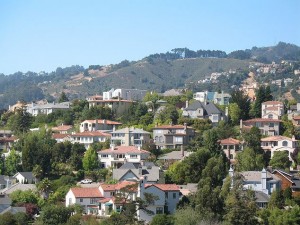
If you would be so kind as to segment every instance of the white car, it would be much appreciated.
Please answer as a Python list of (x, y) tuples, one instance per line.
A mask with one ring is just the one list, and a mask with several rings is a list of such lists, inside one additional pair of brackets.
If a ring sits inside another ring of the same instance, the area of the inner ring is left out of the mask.
[(83, 184), (91, 184), (92, 182), (92, 180), (90, 179), (83, 179), (85, 180), (81, 180), (80, 183)]

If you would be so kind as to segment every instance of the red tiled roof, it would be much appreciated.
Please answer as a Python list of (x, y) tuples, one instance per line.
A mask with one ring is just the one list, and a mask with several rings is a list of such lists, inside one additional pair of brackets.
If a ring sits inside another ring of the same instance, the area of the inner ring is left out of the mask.
[(98, 200), (100, 201), (98, 202), (105, 203), (111, 200), (113, 198), (104, 198), (100, 200)]
[(267, 102), (263, 102), (262, 104), (269, 105), (279, 105), (277, 104), (283, 105), (283, 103), (279, 101), (265, 101)]
[(179, 185), (178, 187), (176, 184), (147, 184), (146, 183), (145, 188), (150, 188), (148, 187), (154, 186), (158, 188), (163, 191), (180, 191)]
[(70, 136), (70, 134), (66, 134), (54, 133), (53, 135), (52, 133), (52, 138), (55, 139), (62, 139), (68, 136)]
[(72, 134), (72, 136), (81, 137), (86, 137), (90, 136), (95, 137), (101, 136), (110, 137), (111, 135), (112, 134), (102, 132), (100, 131), (87, 131), (83, 132), (74, 134)]
[(225, 145), (223, 144), (230, 145), (235, 145), (240, 144), (240, 141), (236, 139), (232, 138), (226, 138), (228, 139), (224, 139), (220, 141), (220, 144)]
[(73, 126), (71, 125), (60, 125), (62, 126), (52, 127), (53, 132), (54, 131), (66, 131), (73, 128)]
[[(162, 125), (158, 126), (153, 128), (154, 129), (183, 129), (186, 127), (183, 125)], [(187, 127), (187, 128), (192, 129), (193, 129), (192, 127), (188, 126)]]
[(79, 188), (75, 187), (77, 188), (71, 188), (71, 190), (76, 198), (99, 198), (103, 197), (99, 189), (97, 188)]
[(137, 183), (138, 182), (130, 181), (125, 181), (127, 180), (120, 182), (116, 184), (102, 184), (100, 185), (104, 191), (112, 191), (119, 190), (129, 185), (132, 185)]
[(263, 110), (267, 110), (278, 111), (278, 109), (281, 109), (279, 107), (275, 106), (269, 106), (271, 107), (267, 107)]
[[(115, 121), (101, 119), (97, 119), (97, 123), (100, 124), (116, 125), (120, 125), (123, 124)], [(96, 120), (86, 120), (81, 123), (85, 123), (83, 122), (91, 123), (96, 123)]]
[(246, 120), (242, 122), (244, 123), (259, 122), (283, 122), (280, 120), (276, 119), (262, 118), (253, 118), (255, 119)]
[(116, 146), (113, 150), (111, 148), (109, 149), (102, 150), (97, 152), (100, 153), (114, 153), (118, 154), (127, 153), (134, 153), (138, 154), (143, 153), (149, 153), (149, 154), (151, 153), (147, 151), (142, 149), (139, 150), (138, 147), (132, 146)]
[(265, 142), (270, 141), (276, 141), (287, 140), (292, 141), (292, 138), (287, 137), (278, 135), (279, 136), (273, 136), (262, 138), (261, 141), (267, 141)]
[(300, 120), (300, 116), (296, 116), (292, 117), (293, 119), (294, 120)]

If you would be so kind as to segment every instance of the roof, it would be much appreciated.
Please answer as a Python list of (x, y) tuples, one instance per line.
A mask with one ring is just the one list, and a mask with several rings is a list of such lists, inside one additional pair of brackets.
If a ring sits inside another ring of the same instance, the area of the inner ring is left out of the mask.
[(73, 193), (76, 198), (98, 198), (102, 197), (102, 195), (99, 189), (100, 188), (83, 188), (75, 187), (70, 189)]
[(236, 139), (232, 138), (226, 138), (228, 139), (224, 139), (220, 141), (220, 144), (223, 145), (235, 145), (240, 144), (240, 141)]
[(113, 170), (113, 178), (117, 180), (121, 180), (126, 174), (131, 173), (135, 176), (136, 180), (137, 179), (141, 176), (146, 175), (148, 181), (155, 182), (159, 180), (160, 176), (160, 169), (157, 165), (156, 167), (153, 162), (145, 162), (143, 166), (139, 163), (134, 163), (128, 162), (124, 164), (119, 168)]
[(192, 152), (184, 151), (184, 156), (182, 156), (182, 152), (180, 151), (171, 151), (173, 152), (167, 153), (159, 157), (158, 159), (163, 160), (180, 160), (184, 158), (185, 157), (190, 156), (188, 155), (192, 154)]
[(145, 184), (145, 188), (150, 188), (148, 187), (154, 186), (158, 188), (163, 191), (180, 191), (180, 189), (178, 185), (174, 184)]
[[(256, 181), (260, 182), (261, 180), (261, 173), (263, 172), (259, 171), (245, 171), (240, 173), (242, 174), (245, 181)], [(280, 179), (269, 172), (267, 170), (267, 179), (280, 180)]]
[(255, 195), (255, 200), (256, 198), (255, 202), (269, 202), (270, 196), (265, 193), (261, 191), (254, 191)]
[(104, 100), (96, 99), (89, 99), (86, 101), (91, 102), (97, 102), (110, 103), (117, 102), (132, 103), (136, 101), (129, 100), (115, 99)]
[(277, 110), (281, 108), (278, 107), (276, 106), (269, 106), (271, 107), (267, 107), (263, 110), (279, 111)]
[(111, 134), (120, 133), (125, 133), (140, 134), (150, 134), (150, 132), (145, 131), (142, 129), (131, 127), (127, 127), (125, 128), (116, 130), (112, 132), (110, 132)]
[(37, 188), (35, 184), (26, 184), (19, 183), (15, 184), (11, 186), (10, 187), (3, 190), (2, 191), (3, 193), (10, 194), (15, 191), (18, 190), (25, 191), (29, 190), (33, 190), (33, 191), (37, 190)]
[(208, 104), (203, 103), (199, 101), (194, 101), (191, 105), (184, 109), (185, 110), (189, 110), (193, 111), (198, 109), (201, 108), (205, 110), (204, 114), (210, 115), (215, 114), (223, 114), (223, 111), (218, 108), (214, 103), (208, 102), (206, 103)]
[(106, 153), (122, 154), (126, 154), (126, 153), (130, 154), (130, 153), (134, 154), (138, 154), (145, 153), (149, 154), (151, 153), (147, 151), (142, 149), (139, 150), (139, 148), (134, 146), (116, 146), (116, 147), (103, 150), (99, 151), (98, 150), (98, 154), (104, 153), (108, 154)]
[(285, 136), (281, 136), (280, 135), (276, 136), (272, 136), (263, 138), (260, 140), (264, 142), (273, 141), (280, 141), (284, 140), (293, 141), (293, 139)]
[(3, 213), (9, 212), (13, 214), (15, 214), (19, 212), (23, 212), (26, 213), (26, 207), (15, 207), (9, 206), (9, 207), (3, 210), (0, 214), (5, 214)]
[(52, 127), (52, 131), (66, 131), (73, 128), (73, 126), (71, 125), (60, 125), (62, 126)]
[[(161, 126), (154, 127), (153, 130), (156, 129), (185, 129), (185, 126), (183, 125), (159, 125)], [(189, 126), (187, 126), (187, 128), (191, 129), (195, 129)]]
[(20, 174), (26, 179), (29, 181), (33, 180), (34, 178), (35, 180), (35, 177), (32, 172), (20, 172), (16, 173), (13, 177), (15, 177), (19, 174)]
[(101, 124), (116, 125), (121, 125), (122, 123), (114, 121), (103, 119), (98, 119), (94, 120), (85, 120), (81, 123), (96, 123)]
[(102, 184), (100, 185), (103, 190), (106, 191), (112, 191), (119, 190), (129, 185), (133, 185), (138, 183), (137, 182), (131, 181), (122, 181), (116, 184)]
[(68, 136), (70, 136), (70, 134), (66, 134), (54, 133), (53, 135), (52, 133), (52, 138), (55, 139), (62, 139)]
[(86, 137), (88, 136), (93, 137), (97, 137), (102, 136), (109, 137), (112, 135), (110, 134), (99, 131), (83, 131), (85, 132), (76, 133), (71, 135), (71, 136), (82, 137)]
[(243, 121), (243, 123), (247, 123), (258, 122), (282, 122), (282, 121), (277, 119), (263, 118), (256, 118), (252, 119)]
[(263, 102), (262, 104), (269, 105), (279, 105), (277, 104), (283, 105), (283, 103), (279, 101), (265, 101), (267, 102)]

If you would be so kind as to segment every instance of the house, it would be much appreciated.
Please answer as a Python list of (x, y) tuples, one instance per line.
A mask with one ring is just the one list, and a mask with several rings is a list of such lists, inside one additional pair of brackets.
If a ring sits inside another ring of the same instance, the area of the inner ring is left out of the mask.
[[(281, 186), (281, 180), (276, 176), (269, 172), (264, 169), (261, 171), (244, 171), (239, 173), (241, 176), (243, 183), (243, 188), (246, 190), (253, 190), (255, 194), (257, 207), (264, 208), (267, 206), (271, 193), (277, 190), (280, 190)], [(235, 172), (234, 172), (233, 168), (229, 168), (229, 175), (233, 182)]]
[(224, 153), (230, 161), (232, 163), (230, 164), (235, 163), (236, 159), (237, 152), (238, 153), (241, 149), (241, 142), (239, 140), (232, 138), (228, 138), (226, 139), (220, 140), (220, 144), (222, 149)]
[(125, 180), (134, 180), (138, 181), (142, 176), (147, 176), (147, 183), (164, 183), (164, 175), (162, 170), (152, 162), (149, 162), (141, 161), (141, 163), (137, 163), (127, 162), (123, 164), (120, 168), (117, 168), (113, 169), (113, 178), (114, 180), (118, 180), (119, 182)]
[(56, 140), (57, 143), (59, 143), (67, 141), (72, 141), (71, 135), (69, 134), (53, 133), (52, 135), (52, 139)]
[(132, 89), (126, 89), (121, 88), (117, 89), (112, 89), (106, 92), (103, 92), (103, 100), (110, 100), (115, 98), (119, 98), (125, 100), (130, 100), (139, 101), (143, 99), (147, 92), (146, 90)]
[(12, 177), (3, 175), (0, 175), (0, 189), (1, 191), (6, 188), (10, 187), (11, 185), (15, 183), (16, 180)]
[(27, 107), (26, 111), (31, 114), (31, 115), (36, 116), (40, 114), (43, 114), (48, 115), (56, 111), (61, 110), (69, 110), (70, 106), (70, 102), (56, 103), (52, 102), (54, 103), (41, 104), (37, 104), (33, 103), (27, 105)]
[(0, 130), (0, 151), (9, 151), (11, 149), (12, 145), (16, 140), (17, 138), (13, 136), (12, 135), (12, 131), (10, 130)]
[(195, 130), (191, 127), (187, 126), (186, 124), (182, 125), (174, 125), (170, 124), (172, 125), (165, 125), (157, 126), (153, 128), (153, 134), (154, 142), (157, 147), (162, 149), (167, 148), (175, 148), (187, 145), (189, 142), (195, 135)]
[(102, 132), (100, 131), (84, 131), (86, 132), (76, 133), (71, 135), (71, 139), (73, 143), (79, 143), (84, 145), (87, 150), (93, 143), (101, 142), (105, 142), (111, 138), (111, 134)]
[(16, 173), (13, 177), (20, 183), (23, 184), (27, 183), (28, 184), (35, 184), (37, 182), (37, 178), (34, 176), (32, 172), (20, 172)]
[(229, 103), (230, 98), (231, 100), (231, 95), (222, 91), (221, 93), (217, 92), (210, 92), (206, 91), (204, 92), (197, 92), (193, 94), (193, 97), (194, 99), (203, 103), (208, 102), (212, 102), (216, 104), (223, 105), (228, 105)]
[(52, 127), (52, 131), (55, 133), (64, 134), (70, 134), (73, 128), (73, 126), (71, 125), (66, 125), (62, 124), (62, 125), (56, 127)]
[(89, 108), (97, 106), (103, 107), (107, 107), (111, 109), (112, 113), (113, 114), (119, 116), (117, 115), (121, 115), (128, 110), (130, 106), (135, 102), (131, 100), (121, 100), (120, 98), (116, 99), (103, 100), (99, 99), (93, 99), (87, 98), (87, 100), (89, 104)]
[(268, 102), (264, 102), (261, 104), (262, 114), (261, 112), (262, 118), (275, 119), (280, 119), (281, 117), (284, 113), (284, 106), (282, 102), (276, 101), (266, 101)]
[(279, 178), (281, 181), (281, 190), (285, 190), (287, 188), (291, 188), (292, 192), (292, 194), (295, 198), (295, 196), (300, 196), (300, 178), (295, 176), (296, 175), (291, 174), (281, 170), (275, 169), (276, 170), (272, 171), (272, 174)]
[(240, 124), (240, 129), (243, 130), (247, 130), (251, 129), (252, 126), (258, 127), (262, 135), (273, 136), (279, 135), (279, 132), (281, 120), (276, 119), (264, 118), (254, 118), (256, 119), (252, 119), (243, 121), (241, 119)]
[(139, 147), (131, 146), (117, 146), (111, 145), (111, 147), (112, 148), (99, 151), (98, 152), (98, 157), (102, 168), (110, 168), (108, 167), (116, 168), (120, 168), (124, 163), (128, 162), (139, 163), (143, 160), (145, 160), (150, 156), (150, 152), (144, 150)]
[(274, 152), (281, 151), (288, 151), (289, 153), (289, 157), (290, 161), (293, 161), (293, 159), (298, 153), (298, 149), (299, 145), (298, 144), (298, 140), (296, 140), (294, 136), (291, 138), (283, 136), (269, 136), (271, 137), (262, 138), (261, 141), (261, 146), (262, 148), (265, 152), (270, 151), (271, 153), (271, 158), (273, 157), (274, 153)]
[(180, 151), (173, 151), (162, 155), (158, 157), (158, 159), (161, 163), (164, 170), (165, 168), (165, 170), (169, 168), (169, 166), (178, 161), (181, 161), (192, 154), (194, 152), (185, 151), (182, 146)]
[(193, 119), (197, 118), (202, 119), (210, 119), (214, 125), (215, 125), (222, 120), (227, 120), (227, 117), (224, 112), (217, 107), (216, 106), (214, 103), (209, 102), (205, 102), (203, 103), (199, 101), (194, 101), (189, 107), (188, 105), (185, 109), (184, 107), (182, 115), (184, 117), (194, 118)]
[[(180, 195), (180, 190), (178, 186), (174, 184), (151, 184), (147, 183), (147, 176), (140, 178), (138, 182), (130, 181), (123, 181), (116, 184), (100, 184), (100, 186), (96, 188), (71, 188), (66, 195), (66, 207), (76, 204), (80, 205), (85, 213), (90, 214), (94, 214), (102, 216), (109, 216), (114, 212), (121, 212), (124, 202), (128, 202), (135, 201), (138, 197), (145, 201), (145, 193), (158, 197), (151, 204), (147, 206), (147, 210), (151, 211), (155, 214), (150, 215), (140, 209), (137, 210), (137, 217), (139, 221), (144, 221), (149, 223), (154, 215), (166, 213), (174, 213), (176, 209), (176, 206), (179, 201)], [(115, 196), (122, 196), (122, 200), (120, 203), (120, 198)]]
[(112, 131), (116, 129), (117, 129), (118, 125), (119, 126), (123, 124), (115, 121), (114, 121), (103, 119), (97, 119), (95, 120), (87, 120), (83, 121), (80, 125), (80, 132), (84, 132), (88, 131), (93, 132), (91, 131), (96, 131), (100, 130), (105, 131)]
[(145, 144), (150, 142), (150, 133), (141, 129), (136, 128), (132, 127), (128, 127), (121, 129), (110, 132), (111, 136), (111, 143), (116, 145), (127, 146), (141, 146)]

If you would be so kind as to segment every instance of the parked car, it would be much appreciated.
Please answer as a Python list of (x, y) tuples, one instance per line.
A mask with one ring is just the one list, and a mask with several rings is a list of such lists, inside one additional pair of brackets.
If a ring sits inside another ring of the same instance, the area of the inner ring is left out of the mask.
[(83, 179), (85, 180), (81, 180), (80, 183), (83, 184), (91, 184), (92, 182), (92, 180), (90, 179)]

